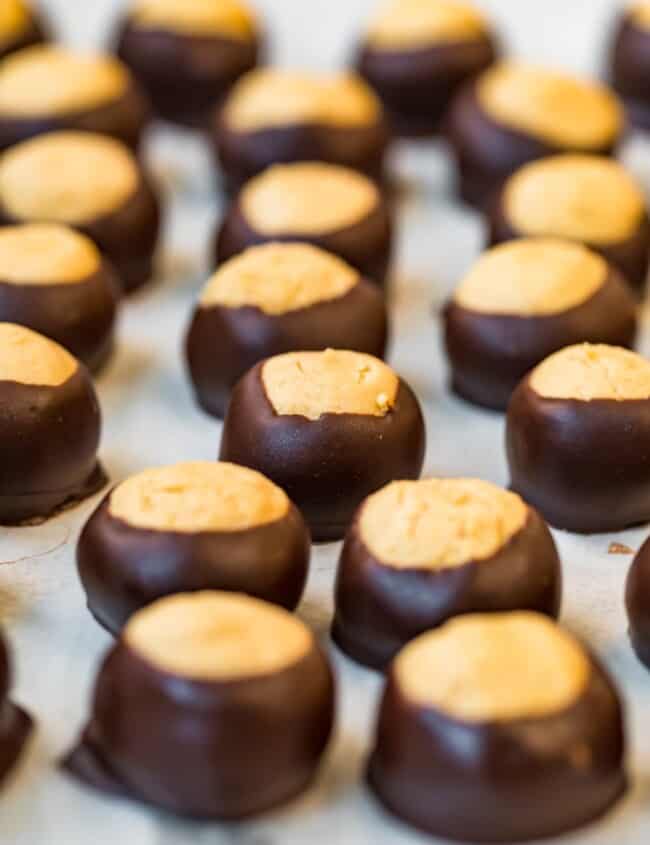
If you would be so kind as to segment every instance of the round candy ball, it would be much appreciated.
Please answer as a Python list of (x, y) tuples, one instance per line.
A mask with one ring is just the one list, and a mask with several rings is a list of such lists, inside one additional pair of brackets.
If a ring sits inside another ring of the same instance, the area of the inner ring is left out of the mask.
[(227, 188), (236, 192), (250, 179), (274, 164), (307, 161), (320, 161), (356, 169), (374, 180), (382, 180), (388, 133), (381, 103), (365, 82), (356, 76), (343, 74), (328, 76), (266, 68), (248, 73), (233, 87), (222, 108), (216, 113), (212, 129), (213, 143)]
[(603, 667), (577, 641), (545, 616), (528, 612), (463, 616), (411, 642), (393, 662), (381, 704), (375, 741), (368, 771), (370, 786), (383, 805), (402, 820), (434, 836), (458, 841), (515, 843), (562, 835), (602, 816), (624, 793), (626, 786), (624, 763), (625, 740), (622, 707), (618, 692)]
[(497, 410), (506, 410), (512, 393), (523, 377), (549, 355), (567, 346), (582, 342), (601, 343), (630, 347), (634, 343), (637, 325), (635, 296), (620, 272), (598, 254), (583, 245), (555, 238), (525, 238), (500, 245), (486, 252), (463, 279), (444, 311), (446, 349), (450, 364), (452, 390), (470, 402)]
[(106, 481), (97, 459), (101, 422), (98, 401), (86, 368), (61, 346), (26, 327), (0, 322), (0, 396), (4, 410), (0, 418), (0, 462), (3, 468), (0, 484), (0, 524), (9, 525), (41, 521), (96, 492)]
[(347, 533), (339, 564), (335, 593), (335, 614), (332, 631), (334, 641), (355, 661), (378, 669), (384, 668), (408, 641), (462, 613), (519, 610), (533, 610), (555, 617), (559, 612), (562, 583), (560, 563), (552, 536), (540, 516), (517, 495), (478, 479), (426, 479), (419, 481), (395, 481), (374, 494), (361, 505)]
[(238, 78), (256, 66), (262, 46), (259, 24), (251, 8), (239, 0), (132, 0), (117, 31), (117, 53), (148, 95), (156, 114), (161, 118), (185, 126), (207, 128), (212, 112), (222, 101)]
[(311, 245), (296, 243), (270, 243), (252, 248), (221, 265), (204, 288), (190, 325), (186, 343), (187, 360), (197, 400), (205, 411), (219, 417), (224, 416), (232, 387), (248, 369), (267, 357), (295, 350), (322, 350), (329, 347), (349, 348), (383, 358), (386, 346), (388, 317), (384, 298), (376, 286), (339, 258)]
[(106, 497), (83, 528), (77, 547), (77, 566), (90, 611), (100, 623), (115, 635), (136, 611), (159, 598), (176, 593), (214, 589), (243, 592), (293, 610), (301, 598), (308, 571), (310, 538), (302, 517), (285, 493), (262, 475), (244, 467), (214, 462), (180, 463), (142, 472), (117, 485)]
[(537, 509), (553, 526), (580, 533), (614, 532), (650, 520), (650, 362), (628, 350), (612, 346), (583, 344), (565, 348), (546, 359), (523, 380), (514, 392), (508, 409), (506, 441), (512, 488)]
[(233, 392), (224, 425), (221, 444), (221, 459), (251, 467), (265, 474), (285, 490), (291, 499), (302, 511), (316, 541), (336, 540), (342, 538), (357, 507), (365, 497), (393, 479), (417, 479), (422, 469), (425, 445), (425, 427), (419, 404), (411, 389), (386, 364), (371, 356), (346, 350), (330, 350), (320, 352), (297, 352), (276, 356), (256, 365), (239, 381)]
[(382, 101), (392, 129), (403, 136), (424, 136), (438, 131), (452, 99), (461, 87), (493, 63), (498, 51), (490, 25), (483, 14), (472, 4), (455, 0), (387, 0), (379, 8), (369, 24), (358, 49), (357, 66), (360, 73), (373, 88)]
[(136, 150), (149, 119), (149, 106), (127, 69), (122, 63), (109, 55), (81, 52), (54, 45), (38, 45), (13, 54), (0, 63), (0, 150), (35, 136), (52, 131), (74, 130), (107, 134)]
[(330, 736), (334, 713), (334, 683), (328, 661), (309, 629), (302, 622), (281, 608), (241, 595), (209, 591), (165, 598), (134, 614), (100, 668), (95, 688), (90, 719), (78, 746), (64, 762), (69, 772), (97, 789), (151, 804), (181, 815), (207, 819), (236, 820), (255, 815), (289, 801), (305, 789), (313, 779)]

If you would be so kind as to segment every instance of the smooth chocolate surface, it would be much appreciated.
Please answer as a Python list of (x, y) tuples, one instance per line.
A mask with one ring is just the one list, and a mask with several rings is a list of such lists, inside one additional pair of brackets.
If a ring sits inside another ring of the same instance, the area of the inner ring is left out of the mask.
[(23, 750), (33, 726), (33, 720), (24, 710), (12, 702), (9, 697), (12, 679), (11, 666), (7, 647), (1, 634), (0, 637), (0, 785), (16, 764)]
[(48, 518), (63, 507), (87, 497), (101, 488), (106, 480), (96, 457), (100, 436), (100, 410), (92, 383), (86, 369), (81, 364), (68, 380), (57, 386), (38, 386), (0, 380), (0, 459), (3, 469), (0, 485), (0, 524), (11, 525)]
[(635, 652), (643, 664), (650, 670), (650, 541), (646, 540), (637, 553), (627, 576), (625, 598), (627, 615), (629, 624), (629, 636)]
[(302, 660), (281, 671), (233, 681), (196, 681), (169, 674), (146, 662), (124, 642), (119, 640), (102, 665), (95, 688), (91, 717), (79, 744), (63, 763), (67, 771), (94, 788), (161, 807), (174, 813), (198, 818), (235, 820), (258, 814), (286, 802), (305, 789), (313, 778), (330, 736), (334, 714), (334, 681), (327, 659), (316, 644)]
[(650, 132), (650, 31), (636, 25), (627, 13), (621, 17), (617, 25), (611, 49), (610, 77), (612, 86), (622, 99), (625, 106), (628, 122), (635, 128)]
[(593, 399), (589, 402), (569, 399), (551, 399), (540, 396), (531, 388), (529, 376), (524, 379), (513, 394), (507, 414), (506, 444), (512, 489), (537, 509), (555, 527), (579, 533), (613, 532), (650, 521), (650, 400)]
[[(460, 197), (467, 203), (480, 209), (488, 209), (507, 178), (521, 166), (534, 160), (568, 151), (530, 134), (503, 125), (486, 114), (478, 100), (474, 83), (469, 83), (461, 91), (451, 105), (445, 124), (445, 134), (452, 147), (458, 168)], [(613, 153), (615, 144), (599, 149), (590, 149), (589, 152), (606, 155)]]
[(472, 403), (499, 411), (506, 411), (512, 394), (523, 377), (549, 355), (567, 346), (583, 342), (603, 343), (632, 348), (636, 337), (637, 323), (635, 298), (620, 273), (612, 268), (606, 281), (594, 295), (581, 304), (556, 314), (534, 316), (495, 314), (473, 311), (451, 300), (444, 309), (445, 345), (451, 368), (451, 387), (455, 393)]
[[(130, 293), (150, 281), (153, 273), (154, 258), (161, 226), (161, 210), (159, 201), (148, 176), (142, 170), (137, 190), (127, 201), (113, 211), (95, 219), (72, 224), (74, 228), (92, 239), (114, 268), (125, 292)], [(17, 219), (0, 203), (0, 225), (14, 225), (26, 222), (47, 222), (43, 221), (28, 221)]]
[(378, 49), (369, 44), (361, 45), (356, 62), (358, 71), (374, 89), (382, 101), (392, 130), (399, 135), (410, 137), (431, 135), (439, 130), (452, 98), (462, 85), (490, 66), (495, 61), (498, 50), (492, 38), (486, 36), (481, 39), (422, 47), (415, 49)]
[(364, 219), (353, 225), (319, 234), (307, 235), (291, 232), (266, 235), (254, 229), (247, 219), (238, 200), (232, 203), (216, 234), (215, 251), (215, 265), (217, 266), (248, 248), (260, 244), (272, 242), (296, 242), (313, 244), (342, 258), (358, 270), (360, 274), (383, 288), (386, 284), (389, 272), (393, 245), (393, 222), (387, 201), (382, 198), (376, 209)]
[(108, 135), (121, 141), (134, 150), (138, 149), (142, 137), (150, 118), (150, 108), (146, 99), (138, 87), (132, 83), (123, 95), (113, 102), (58, 115), (35, 115), (27, 117), (0, 115), (0, 150), (4, 150), (16, 144), (42, 134), (63, 130), (78, 130)]
[(382, 700), (374, 750), (368, 766), (368, 784), (385, 808), (409, 824), (435, 836), (466, 842), (513, 843), (560, 835), (597, 819), (621, 797), (627, 785), (623, 765), (624, 743), (623, 719), (618, 694), (604, 669), (594, 660), (589, 686), (573, 705), (548, 717), (523, 719), (507, 722), (466, 722), (452, 718), (438, 710), (414, 704), (404, 696), (392, 671)]
[(114, 328), (121, 291), (120, 281), (108, 263), (104, 260), (98, 270), (86, 279), (72, 283), (23, 284), (7, 283), (0, 278), (0, 321), (16, 323), (26, 326), (56, 341), (67, 349), (93, 372), (97, 372), (109, 358), (114, 342)]
[(244, 530), (226, 532), (212, 531), (182, 532), (144, 529), (111, 515), (109, 494), (94, 513), (82, 531), (77, 548), (77, 565), (91, 614), (112, 633), (116, 634), (135, 611), (166, 595), (211, 589), (245, 593), (292, 610), (300, 601), (308, 572), (310, 537), (302, 518), (293, 504), (286, 516), (273, 522)]
[(425, 446), (424, 420), (416, 397), (404, 382), (400, 382), (395, 406), (383, 417), (357, 414), (324, 414), (315, 422), (299, 415), (277, 415), (265, 393), (261, 374), (263, 362), (251, 369), (235, 386), (224, 425), (219, 459), (257, 469), (281, 487), (302, 512), (316, 542), (342, 539), (357, 507), (365, 497), (393, 479), (418, 479), (422, 468)]
[(250, 131), (236, 130), (228, 126), (218, 112), (211, 129), (216, 158), (221, 168), (227, 191), (234, 194), (251, 178), (274, 164), (317, 161), (340, 165), (359, 171), (376, 181), (381, 182), (384, 176), (384, 162), (389, 140), (388, 127), (383, 119), (367, 126), (351, 126), (339, 127), (322, 124), (291, 124)]
[(242, 75), (256, 66), (263, 49), (259, 36), (250, 42), (214, 35), (198, 36), (166, 30), (136, 26), (127, 18), (120, 28), (116, 38), (118, 55), (129, 68), (141, 86), (147, 93), (157, 116), (165, 120), (185, 126), (207, 128), (213, 110), (221, 103), (231, 87)]
[(225, 415), (232, 388), (245, 372), (263, 359), (291, 351), (319, 351), (328, 348), (341, 348), (364, 352), (383, 359), (387, 342), (388, 320), (385, 302), (375, 285), (363, 278), (346, 295), (273, 316), (254, 306), (233, 308), (217, 305), (196, 307), (186, 340), (186, 355), (197, 401), (206, 412), (218, 417)]
[[(643, 296), (646, 288), (650, 255), (650, 220), (645, 214), (638, 229), (630, 238), (620, 242), (608, 244), (587, 243), (586, 245), (603, 256), (607, 261), (619, 270), (638, 296)], [(525, 236), (527, 233), (518, 231), (509, 221), (504, 207), (503, 192), (494, 201), (488, 215), (488, 245), (491, 246)]]
[(333, 641), (356, 662), (378, 669), (384, 669), (408, 641), (460, 614), (517, 610), (533, 610), (555, 618), (559, 615), (562, 587), (561, 565), (553, 539), (545, 523), (534, 510), (530, 509), (525, 526), (489, 559), (470, 561), (459, 567), (437, 569), (392, 567), (376, 558), (363, 541), (360, 530), (358, 512), (348, 532), (339, 562), (335, 592), (335, 615), (332, 628)]
[(559, 614), (562, 591), (562, 573), (555, 544), (545, 523), (534, 510), (530, 510), (525, 527), (488, 560), (470, 561), (459, 567), (433, 570), (425, 568), (395, 568), (377, 559), (364, 543), (360, 533), (358, 513), (348, 532), (339, 563), (335, 592), (336, 610), (332, 627), (332, 640), (353, 660), (376, 669), (384, 669), (408, 641), (460, 614), (517, 610), (533, 610), (555, 618)]

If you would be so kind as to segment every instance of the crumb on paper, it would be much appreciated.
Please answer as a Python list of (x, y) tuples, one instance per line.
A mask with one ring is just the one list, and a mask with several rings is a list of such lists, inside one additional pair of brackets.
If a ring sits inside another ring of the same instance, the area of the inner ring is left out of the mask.
[(609, 545), (608, 553), (611, 555), (632, 555), (635, 553), (633, 549), (627, 545), (620, 543), (614, 542)]

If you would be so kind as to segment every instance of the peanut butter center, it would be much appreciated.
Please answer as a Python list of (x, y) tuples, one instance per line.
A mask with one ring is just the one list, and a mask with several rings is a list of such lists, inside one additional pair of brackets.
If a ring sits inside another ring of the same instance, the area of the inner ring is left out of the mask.
[(458, 567), (470, 562), (488, 559), (500, 551), (526, 523), (528, 511), (520, 497), (489, 483), (475, 479), (426, 479), (418, 481), (398, 481), (390, 484), (368, 498), (362, 508), (360, 522), (361, 539), (376, 559), (395, 568), (411, 568), (437, 570)]
[(427, 633), (408, 644), (395, 661), (394, 668), (396, 679), (403, 693), (416, 704), (437, 710), (455, 719), (470, 723), (491, 722), (506, 722), (524, 719), (541, 719), (561, 712), (573, 706), (587, 688), (591, 671), (590, 663), (581, 646), (567, 633), (545, 616), (533, 613), (470, 615), (458, 617), (437, 630)]
[(394, 406), (399, 386), (399, 380), (396, 375), (386, 364), (370, 355), (350, 351), (329, 349), (323, 352), (294, 352), (268, 359), (262, 367), (262, 381), (267, 398), (278, 415), (299, 415), (313, 421), (318, 419), (324, 414), (351, 414), (384, 417)]
[(190, 594), (181, 594), (161, 599), (133, 615), (127, 624), (123, 634), (124, 642), (145, 660), (163, 671), (197, 681), (214, 682), (240, 681), (258, 676), (281, 672), (297, 663), (307, 655), (314, 644), (313, 635), (297, 617), (278, 607), (244, 595), (214, 591), (207, 591)]
[(113, 516), (141, 529), (189, 533), (243, 531), (274, 522), (287, 515), (289, 508), (289, 500), (284, 492), (260, 473), (247, 468), (228, 463), (206, 462), (191, 462), (147, 470), (131, 477), (116, 487), (109, 498), (109, 512)]
[(576, 78), (544, 68), (517, 62), (502, 62), (485, 72), (477, 83), (477, 96), (482, 109), (495, 120), (509, 128), (523, 132), (559, 148), (570, 150), (598, 151), (614, 143), (623, 128), (623, 112), (618, 100), (607, 88), (599, 84)]

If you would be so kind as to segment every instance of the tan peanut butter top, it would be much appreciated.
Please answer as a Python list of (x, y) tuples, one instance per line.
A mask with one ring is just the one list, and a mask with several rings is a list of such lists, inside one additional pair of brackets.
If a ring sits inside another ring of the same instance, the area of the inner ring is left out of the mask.
[(396, 481), (370, 496), (362, 506), (359, 525), (361, 539), (377, 560), (394, 568), (414, 568), (434, 571), (461, 566), (469, 562), (488, 559), (500, 551), (527, 522), (528, 509), (519, 496), (487, 482), (476, 479), (424, 479), (417, 481)]
[(268, 400), (278, 415), (298, 415), (314, 421), (326, 414), (351, 414), (383, 417), (394, 407), (399, 387), (399, 380), (394, 371), (377, 358), (366, 354), (344, 350), (328, 350), (321, 352), (294, 352), (270, 358), (262, 365), (262, 382)]
[(612, 159), (598, 156), (567, 154), (548, 158), (526, 165), (515, 173), (506, 184), (503, 195), (503, 210), (507, 220), (515, 230), (525, 235), (559, 237), (580, 241), (598, 246), (622, 242), (633, 236), (641, 225), (645, 212), (645, 198), (638, 184), (622, 165)]
[(231, 130), (242, 132), (251, 132), (281, 126), (297, 124), (316, 124), (335, 127), (351, 128), (376, 124), (382, 113), (381, 104), (374, 92), (359, 76), (348, 73), (325, 75), (267, 67), (253, 70), (243, 76), (232, 89), (222, 111), (222, 119)]
[(78, 361), (60, 345), (38, 333), (22, 326), (10, 323), (0, 323), (0, 381), (10, 381), (26, 385), (52, 387), (56, 387), (64, 383), (77, 371)]
[(379, 190), (367, 177), (348, 168), (322, 163), (297, 163), (289, 165), (276, 165), (249, 181), (240, 194), (239, 201), (244, 217), (253, 229), (268, 237), (290, 234), (305, 236), (323, 234), (351, 227), (363, 221), (378, 207), (380, 200)]
[(488, 25), (484, 15), (473, 4), (451, 0), (389, 0), (381, 4), (370, 24), (365, 41), (376, 50), (395, 51), (423, 48), (439, 44), (449, 44), (480, 40), (488, 32)]
[(130, 13), (130, 21), (139, 29), (160, 29), (188, 36), (220, 36), (240, 41), (250, 42), (254, 37), (256, 29), (256, 20), (252, 11), (247, 5), (236, 0), (134, 0)]
[(360, 277), (358, 272), (340, 258), (309, 244), (295, 243), (270, 243), (251, 248), (223, 264), (210, 279), (203, 290), (200, 299), (201, 306), (208, 308), (215, 306), (234, 308), (253, 306), (270, 315), (279, 315), (342, 297), (358, 284)]
[(85, 281), (97, 272), (101, 264), (101, 256), (95, 244), (87, 237), (64, 225), (44, 223), (31, 223), (0, 228), (0, 282), (19, 285), (48, 285), (73, 284)]
[(481, 614), (460, 616), (438, 629), (420, 636), (405, 647), (395, 660), (394, 673), (402, 693), (417, 705), (437, 710), (452, 718), (471, 723), (500, 722), (548, 717), (573, 707), (587, 687), (591, 673), (590, 661), (577, 641), (547, 617), (536, 613), (521, 612), (504, 614)]
[(279, 607), (244, 595), (214, 591), (206, 591), (189, 594), (181, 594), (161, 599), (134, 614), (124, 628), (123, 641), (142, 658), (161, 670), (192, 680), (208, 682), (238, 681), (279, 672), (291, 667), (306, 657), (314, 645), (314, 638), (308, 628), (294, 615)]
[(613, 144), (622, 131), (624, 120), (622, 107), (614, 94), (602, 84), (577, 78), (552, 70), (520, 62), (506, 61), (497, 64), (483, 73), (477, 82), (476, 91), (478, 100), (483, 110), (495, 120), (509, 128), (531, 135), (554, 146), (568, 150), (599, 151)]
[(131, 477), (117, 486), (109, 497), (109, 511), (112, 516), (142, 529), (188, 533), (242, 531), (277, 521), (287, 515), (290, 505), (289, 500), (285, 493), (262, 474), (247, 468), (224, 462), (189, 462), (147, 470)]
[(55, 222), (75, 225), (89, 222), (120, 209), (138, 190), (139, 173), (135, 158), (127, 147), (120, 142), (104, 135), (70, 131), (62, 131), (42, 135), (14, 146), (0, 157), (0, 201), (9, 214), (21, 221)]
[(603, 399), (620, 401), (650, 399), (650, 362), (632, 351), (616, 346), (585, 344), (568, 347), (548, 357), (534, 369), (530, 376), (530, 387), (543, 398), (568, 399), (587, 401)]
[(105, 105), (122, 97), (130, 84), (130, 75), (124, 64), (108, 54), (80, 52), (53, 45), (37, 45), (19, 51), (4, 59), (0, 67), (0, 114), (11, 118), (28, 118), (32, 116), (56, 117)]
[(461, 282), (454, 296), (455, 303), (466, 309), (481, 313), (510, 315), (528, 317), (556, 314), (578, 306), (589, 300), (601, 289), (609, 275), (609, 266), (601, 256), (581, 244), (559, 239), (543, 238), (531, 238), (506, 242), (484, 253)]

